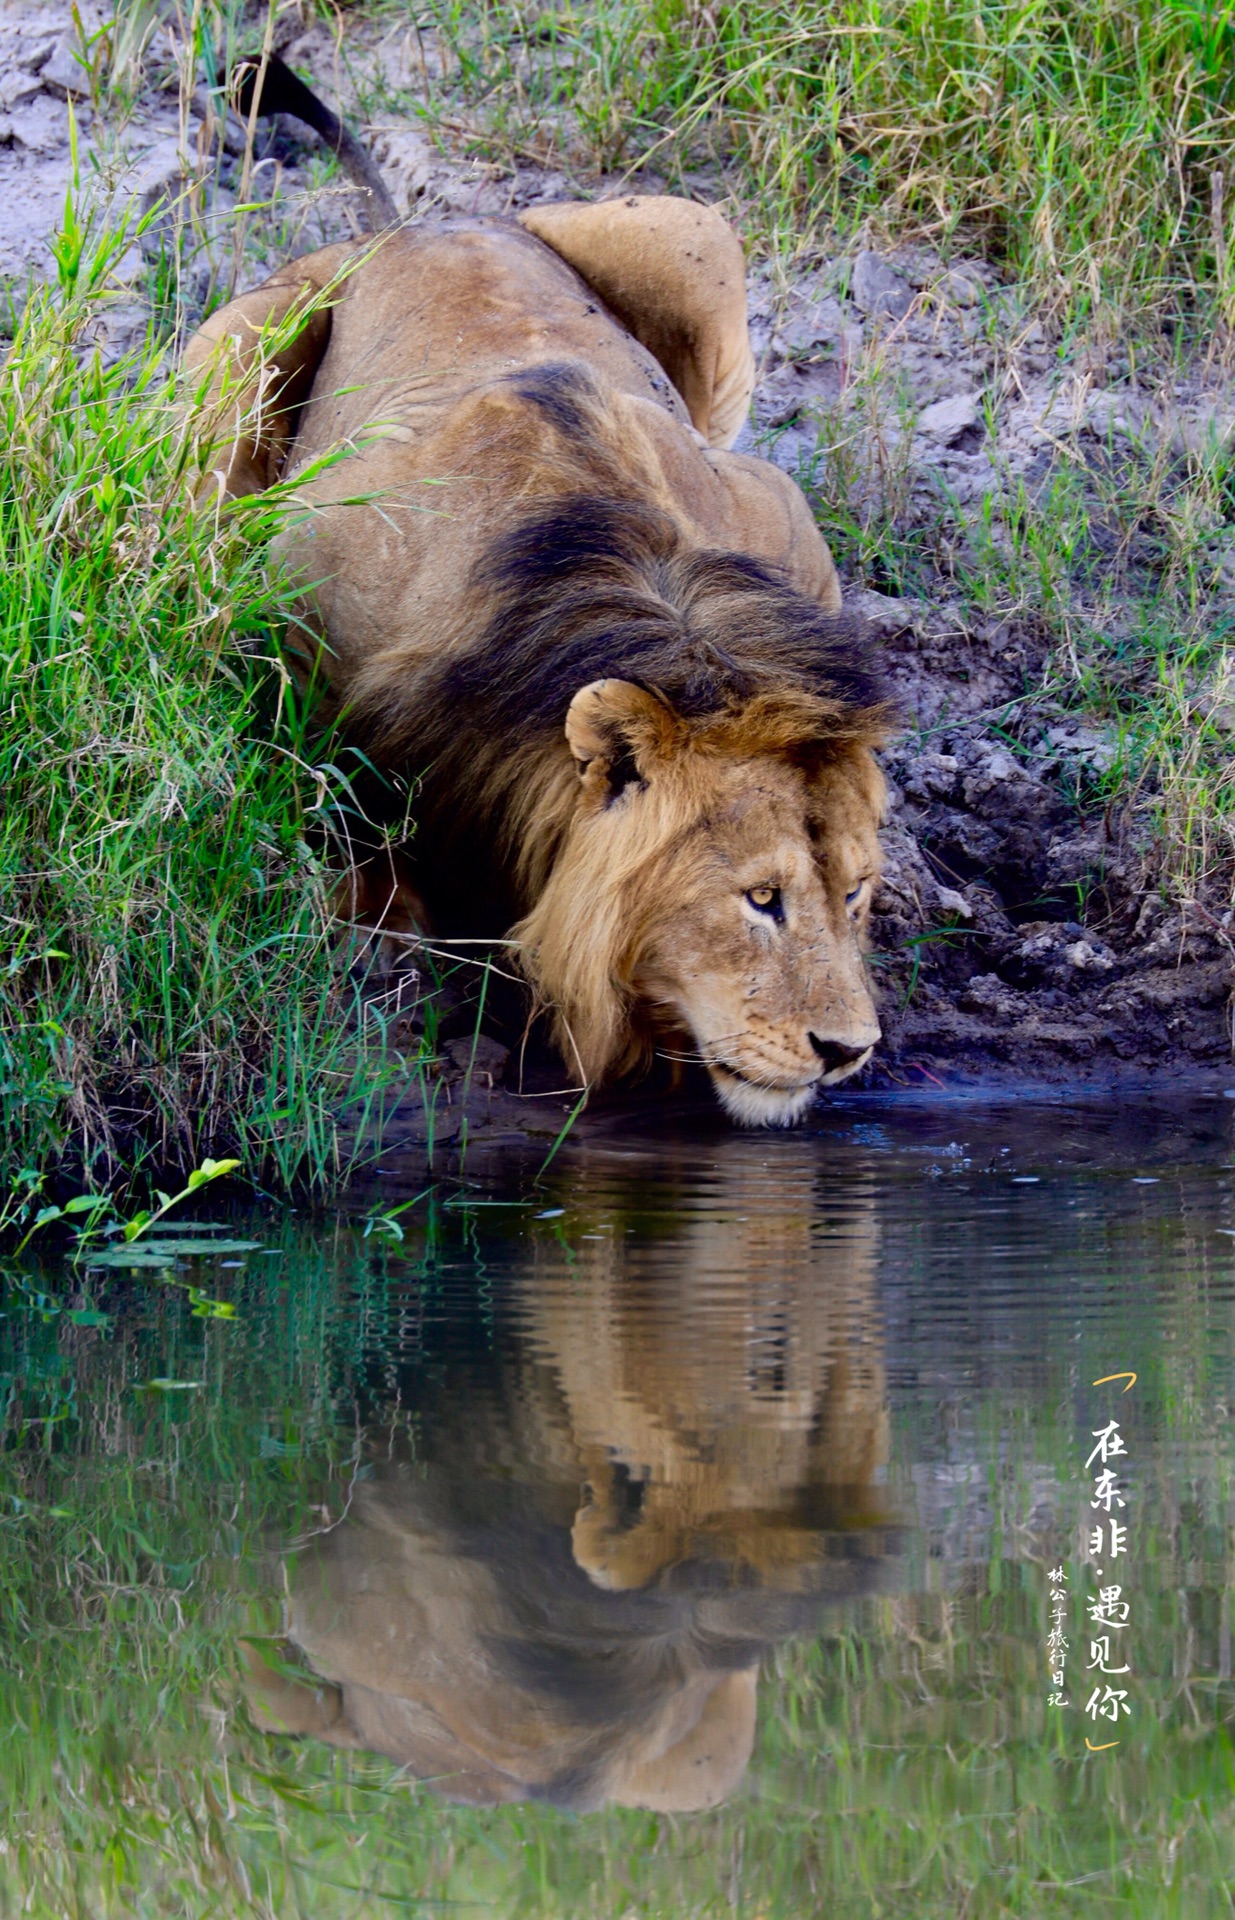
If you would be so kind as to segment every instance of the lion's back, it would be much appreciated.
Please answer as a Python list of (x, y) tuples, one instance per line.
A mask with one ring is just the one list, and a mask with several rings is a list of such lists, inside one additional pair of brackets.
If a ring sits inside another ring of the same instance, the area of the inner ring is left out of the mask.
[(552, 250), (512, 221), (462, 219), (418, 224), (392, 236), (345, 281), (334, 311), (331, 339), (298, 431), (295, 463), (300, 469), (349, 436), (363, 433), (375, 422), (391, 424), (405, 446), (439, 432), (443, 420), (473, 393), (546, 363), (578, 362), (588, 367), (602, 386), (650, 400), (687, 425), (686, 407), (651, 354), (613, 317), (573, 269)]

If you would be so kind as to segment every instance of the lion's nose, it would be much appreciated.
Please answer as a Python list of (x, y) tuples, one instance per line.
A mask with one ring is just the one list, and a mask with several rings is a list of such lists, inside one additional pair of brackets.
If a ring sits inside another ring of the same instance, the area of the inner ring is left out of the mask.
[(869, 1045), (850, 1046), (840, 1042), (822, 1039), (811, 1032), (808, 1037), (813, 1050), (824, 1065), (825, 1073), (830, 1073), (854, 1064), (870, 1050)]

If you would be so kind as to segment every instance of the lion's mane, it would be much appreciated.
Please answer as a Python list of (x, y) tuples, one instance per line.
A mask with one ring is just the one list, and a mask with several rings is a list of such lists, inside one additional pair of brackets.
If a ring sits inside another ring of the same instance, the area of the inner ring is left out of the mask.
[[(637, 829), (581, 832), (577, 816), (578, 775), (562, 730), (566, 710), (579, 687), (608, 676), (637, 685), (663, 700), (667, 725), (704, 752), (743, 759), (774, 753), (811, 769), (885, 738), (892, 714), (859, 617), (828, 613), (761, 560), (687, 545), (668, 512), (620, 490), (597, 436), (596, 495), (566, 497), (497, 533), (475, 564), (462, 595), (457, 639), (429, 662), (399, 664), (385, 653), (353, 685), (347, 721), (379, 765), (422, 768), (414, 799), (417, 876), (437, 915), (462, 935), (497, 938), (512, 928), (522, 969), (545, 1002), (559, 1009), (559, 1035), (590, 1076), (636, 1065), (648, 1038), (631, 1030), (625, 985), (658, 855), (692, 825), (689, 796), (670, 784), (661, 807), (641, 809)], [(572, 365), (536, 382), (578, 450), (600, 397), (584, 368)], [(635, 772), (629, 763), (613, 769), (615, 786)]]

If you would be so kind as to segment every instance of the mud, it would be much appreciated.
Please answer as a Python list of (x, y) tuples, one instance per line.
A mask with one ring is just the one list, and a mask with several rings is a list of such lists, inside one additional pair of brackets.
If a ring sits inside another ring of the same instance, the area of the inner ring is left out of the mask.
[[(884, 758), (891, 786), (886, 873), (871, 931), (886, 1037), (872, 1081), (905, 1085), (1026, 1077), (1038, 1082), (1223, 1081), (1230, 1069), (1231, 918), (1200, 901), (1180, 906), (1161, 883), (1144, 812), (1104, 803), (1098, 789), (1116, 746), (1045, 692), (1048, 641), (1029, 618), (977, 616), (943, 599), (930, 604), (856, 591), (878, 635), (905, 725)], [(1194, 445), (1235, 429), (1235, 413), (1186, 380), (1147, 398), (1118, 359), (1067, 363), (986, 263), (910, 247), (820, 260), (786, 285), (758, 266), (751, 272), (750, 323), (761, 370), (753, 421), (742, 444), (758, 448), (812, 487), (825, 463), (845, 458), (849, 507), (857, 521), (893, 489), (907, 525), (916, 514), (979, 512), (985, 495), (1044, 483), (1061, 442), (1108, 450), (1121, 444)], [(357, 204), (308, 133), (287, 122), (262, 129), (249, 196), (269, 202), (261, 214), (237, 216), (245, 130), (216, 116), (200, 83), (183, 113), (175, 41), (156, 35), (127, 111), (104, 89), (98, 49), (82, 62), (68, 7), (0, 0), (0, 272), (17, 307), (28, 277), (52, 271), (48, 244), (71, 180), (70, 103), (79, 128), (81, 172), (99, 198), (156, 218), (120, 263), (99, 346), (117, 356), (139, 339), (170, 249), (192, 308), (262, 278), (285, 258), (357, 230)], [(366, 135), (402, 212), (506, 212), (540, 199), (613, 190), (618, 183), (537, 166), (473, 160), (435, 147), (414, 114), (414, 101), (441, 71), (432, 37), (349, 24), (346, 62), (323, 25), (282, 17), (277, 47)], [(400, 1114), (410, 1145), (481, 1133), (492, 1141), (556, 1134), (574, 1101), (541, 1062), (540, 1083), (519, 1093), (509, 1033), (470, 1045), (464, 995), (446, 1023), (431, 1113)]]

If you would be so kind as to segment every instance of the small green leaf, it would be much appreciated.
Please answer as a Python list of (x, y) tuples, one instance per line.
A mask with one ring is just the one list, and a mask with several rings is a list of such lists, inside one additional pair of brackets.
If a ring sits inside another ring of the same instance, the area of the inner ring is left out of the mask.
[(124, 1225), (123, 1232), (125, 1241), (130, 1242), (140, 1234), (150, 1222), (153, 1216), (148, 1210), (142, 1210)]
[(257, 1251), (259, 1244), (250, 1240), (230, 1239), (207, 1241), (177, 1233), (171, 1236), (149, 1235), (136, 1249), (119, 1243), (93, 1251), (86, 1256), (86, 1265), (91, 1269), (106, 1266), (128, 1267), (136, 1263), (170, 1265), (180, 1258), (208, 1260), (222, 1255)]
[(400, 1224), (388, 1216), (377, 1215), (366, 1218), (363, 1237), (367, 1238), (374, 1233), (382, 1234), (400, 1243), (404, 1240), (404, 1233)]
[(110, 1204), (108, 1197), (104, 1195), (82, 1194), (70, 1200), (65, 1204), (64, 1211), (65, 1215), (73, 1215), (82, 1213), (95, 1208), (106, 1206)]
[(93, 1309), (69, 1309), (66, 1316), (71, 1323), (78, 1326), (93, 1327), (108, 1327), (111, 1323), (111, 1316), (101, 1311)]
[(188, 1176), (188, 1191), (194, 1191), (208, 1182), (237, 1170), (241, 1164), (240, 1160), (232, 1158), (216, 1161), (208, 1158)]

